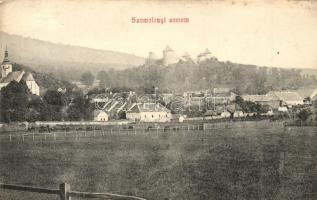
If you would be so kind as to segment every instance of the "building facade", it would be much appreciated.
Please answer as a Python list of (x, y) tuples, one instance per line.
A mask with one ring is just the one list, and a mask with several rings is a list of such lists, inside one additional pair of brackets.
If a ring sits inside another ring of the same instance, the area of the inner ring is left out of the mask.
[(159, 103), (136, 103), (131, 106), (131, 107), (126, 113), (126, 118), (133, 121), (150, 122), (167, 122), (171, 121), (172, 117), (170, 110), (169, 110), (165, 107)]
[(109, 120), (108, 115), (107, 113), (101, 110), (95, 110), (94, 113), (94, 121), (107, 121)]

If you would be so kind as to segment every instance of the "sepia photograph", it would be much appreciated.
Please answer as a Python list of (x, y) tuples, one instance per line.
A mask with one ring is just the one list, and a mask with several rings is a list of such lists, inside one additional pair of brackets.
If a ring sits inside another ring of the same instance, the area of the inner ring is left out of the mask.
[(75, 200), (92, 199), (125, 200), (317, 200), (317, 1), (307, 0), (106, 0), (0, 0), (0, 200)]

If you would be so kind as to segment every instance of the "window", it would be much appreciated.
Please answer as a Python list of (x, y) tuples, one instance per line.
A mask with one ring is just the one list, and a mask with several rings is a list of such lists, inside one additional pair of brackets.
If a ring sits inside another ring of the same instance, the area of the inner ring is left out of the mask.
[(152, 113), (152, 118), (154, 118), (153, 114)]

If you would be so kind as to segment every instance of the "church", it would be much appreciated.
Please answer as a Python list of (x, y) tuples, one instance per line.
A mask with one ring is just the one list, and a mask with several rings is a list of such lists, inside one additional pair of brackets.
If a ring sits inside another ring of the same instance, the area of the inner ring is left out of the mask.
[(24, 70), (18, 71), (12, 71), (12, 65), (8, 57), (8, 52), (6, 48), (4, 59), (1, 65), (1, 71), (0, 86), (0, 90), (4, 87), (6, 87), (11, 81), (15, 81), (19, 82), (22, 80), (24, 80), (25, 81), (28, 88), (32, 94), (40, 96), (40, 89), (38, 85), (35, 81), (33, 75), (29, 72), (25, 72)]

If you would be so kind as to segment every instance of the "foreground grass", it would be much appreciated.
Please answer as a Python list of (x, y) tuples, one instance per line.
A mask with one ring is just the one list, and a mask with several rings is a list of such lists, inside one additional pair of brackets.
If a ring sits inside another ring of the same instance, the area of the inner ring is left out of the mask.
[[(53, 188), (57, 188), (59, 183), (66, 182), (71, 184), (72, 189), (79, 191), (108, 192), (140, 196), (150, 199), (291, 199), (313, 199), (317, 197), (312, 195), (316, 181), (316, 151), (317, 137), (315, 127), (294, 128), (284, 131), (282, 127), (252, 128), (244, 128), (215, 129), (204, 132), (200, 131), (196, 132), (191, 131), (141, 134), (117, 135), (93, 136), (91, 131), (79, 139), (72, 135), (66, 136), (62, 133), (57, 133), (57, 139), (38, 137), (34, 141), (29, 137), (23, 142), (19, 139), (15, 139), (10, 143), (6, 140), (0, 140), (0, 182), (13, 183)], [(59, 199), (54, 196), (0, 190), (0, 199)]]

